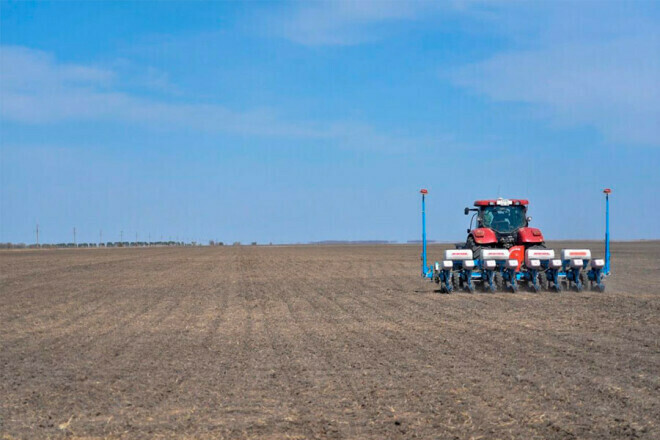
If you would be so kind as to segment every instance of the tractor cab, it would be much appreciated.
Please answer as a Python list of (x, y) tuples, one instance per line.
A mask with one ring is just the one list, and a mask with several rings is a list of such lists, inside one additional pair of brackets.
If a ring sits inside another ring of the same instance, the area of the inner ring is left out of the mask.
[(472, 217), (468, 231), (467, 247), (503, 247), (508, 249), (514, 246), (542, 245), (543, 239), (540, 230), (528, 226), (531, 218), (526, 216), (529, 200), (519, 199), (504, 199), (500, 198), (495, 200), (479, 200), (474, 203), (475, 208), (464, 208), (467, 216), (471, 211), (475, 213)]
[[(489, 228), (499, 234), (510, 234), (527, 225), (526, 211), (527, 205), (518, 203), (513, 204), (513, 201), (500, 200), (493, 204), (482, 204), (478, 205), (478, 210), (476, 219), (478, 228)], [(479, 201), (476, 203), (487, 202), (485, 201)]]

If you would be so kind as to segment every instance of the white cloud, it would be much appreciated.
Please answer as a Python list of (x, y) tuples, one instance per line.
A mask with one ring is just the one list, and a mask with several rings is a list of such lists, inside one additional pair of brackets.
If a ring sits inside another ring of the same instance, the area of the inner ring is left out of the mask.
[(423, 12), (438, 6), (434, 1), (420, 0), (410, 2), (386, 0), (336, 0), (330, 1), (296, 2), (295, 6), (268, 20), (268, 27), (280, 35), (297, 43), (305, 45), (352, 45), (375, 40), (383, 30), (378, 25), (404, 20), (414, 20), (422, 16)]
[[(486, 21), (491, 25), (502, 22), (507, 17), (500, 7), (512, 4), (520, 4), (515, 0), (450, 0), (446, 1), (424, 0), (319, 0), (315, 1), (295, 1), (287, 4), (278, 14), (270, 10), (262, 24), (273, 34), (283, 37), (298, 44), (309, 46), (348, 46), (377, 41), (401, 30), (400, 25), (406, 22), (419, 23), (426, 21), (440, 27), (456, 26), (458, 21), (466, 17)], [(462, 29), (469, 32), (482, 32), (480, 27)]]
[(99, 86), (109, 86), (115, 78), (114, 73), (108, 70), (89, 66), (63, 63), (57, 63), (51, 54), (22, 47), (12, 46), (2, 46), (0, 50), (0, 66), (2, 73), (2, 85), (3, 89), (19, 90), (24, 92), (34, 89), (42, 89), (46, 88), (55, 89), (61, 87), (91, 84)]
[(1, 114), (3, 119), (17, 122), (33, 124), (42, 123), (54, 123), (72, 120), (118, 121), (170, 129), (184, 127), (207, 131), (224, 131), (236, 133), (271, 135), (311, 136), (315, 134), (308, 130), (280, 121), (269, 111), (260, 109), (242, 112), (233, 111), (220, 105), (208, 104), (176, 104), (138, 96), (120, 91), (112, 87), (117, 80), (116, 74), (112, 71), (81, 65), (58, 63), (53, 56), (43, 52), (20, 47), (1, 47), (0, 52), (2, 75), (0, 90), (2, 102)]
[(651, 145), (660, 145), (660, 49), (660, 32), (647, 32), (643, 34), (576, 41), (562, 41), (555, 44), (543, 44), (541, 48), (505, 52), (497, 54), (483, 61), (454, 70), (450, 76), (454, 83), (474, 90), (495, 100), (528, 103), (548, 110), (554, 123), (566, 126), (586, 125), (596, 127), (608, 141), (622, 145), (640, 144)]
[[(115, 71), (90, 66), (60, 63), (51, 54), (22, 47), (6, 47), (0, 47), (0, 63), (2, 74), (0, 85), (0, 116), (3, 120), (34, 125), (54, 124), (71, 121), (117, 122), (161, 130), (174, 130), (183, 129), (202, 132), (318, 140), (331, 140), (342, 147), (394, 152), (432, 144), (432, 139), (385, 133), (368, 124), (348, 121), (287, 121), (270, 108), (257, 108), (241, 111), (237, 111), (218, 104), (193, 103), (150, 98), (124, 92), (118, 89), (118, 84), (125, 82)], [(164, 76), (166, 89), (173, 87)], [(151, 89), (154, 84), (142, 84)], [(145, 77), (150, 78), (148, 68)], [(138, 70), (132, 65), (132, 72)]]
[(640, 144), (660, 145), (660, 30), (657, 19), (657, 12), (652, 3), (588, 2), (528, 2), (471, 0), (447, 2), (356, 0), (342, 0), (329, 2), (298, 2), (273, 19), (275, 30), (292, 41), (306, 45), (351, 45), (374, 41), (400, 29), (403, 21), (432, 21), (439, 27), (451, 28), (492, 43), (492, 38), (508, 43), (509, 47), (473, 64), (450, 70), (449, 81), (487, 96), (494, 100), (530, 103), (551, 116), (551, 123), (563, 126), (593, 126), (609, 141), (623, 145)]

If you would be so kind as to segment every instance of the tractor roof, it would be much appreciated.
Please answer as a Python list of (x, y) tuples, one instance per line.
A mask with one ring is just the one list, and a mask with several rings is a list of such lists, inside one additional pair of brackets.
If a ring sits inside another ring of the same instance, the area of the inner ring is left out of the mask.
[(521, 205), (528, 205), (529, 201), (525, 199), (507, 199), (497, 198), (499, 199), (482, 200), (478, 200), (474, 202), (474, 206), (480, 207), (481, 206), (485, 206), (496, 205), (500, 206)]

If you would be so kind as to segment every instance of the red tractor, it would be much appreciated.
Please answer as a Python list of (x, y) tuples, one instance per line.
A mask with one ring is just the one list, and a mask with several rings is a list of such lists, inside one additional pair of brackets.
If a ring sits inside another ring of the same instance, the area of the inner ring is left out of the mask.
[[(523, 263), (526, 249), (533, 248), (545, 248), (544, 238), (540, 230), (536, 228), (528, 227), (532, 217), (527, 217), (526, 213), (529, 202), (523, 199), (505, 199), (499, 198), (495, 200), (479, 200), (474, 203), (475, 208), (465, 208), (464, 212), (466, 216), (471, 212), (475, 212), (471, 220), (465, 247), (472, 250), (475, 259), (480, 259), (482, 248), (509, 248), (510, 258), (518, 260), (519, 266)], [(472, 229), (476, 217), (476, 228)]]

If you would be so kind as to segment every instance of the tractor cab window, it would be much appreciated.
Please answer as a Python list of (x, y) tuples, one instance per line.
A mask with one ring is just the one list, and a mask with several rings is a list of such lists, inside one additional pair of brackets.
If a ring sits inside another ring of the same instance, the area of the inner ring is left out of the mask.
[(525, 226), (525, 212), (523, 206), (487, 206), (482, 208), (481, 217), (481, 221), (482, 227), (490, 228), (500, 233), (510, 233), (515, 231), (520, 228)]

